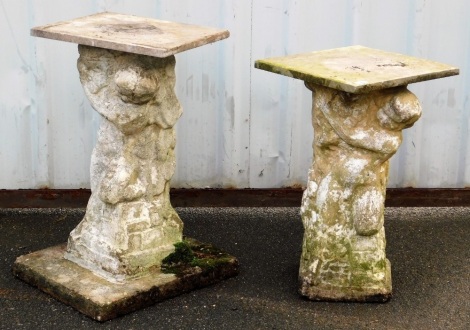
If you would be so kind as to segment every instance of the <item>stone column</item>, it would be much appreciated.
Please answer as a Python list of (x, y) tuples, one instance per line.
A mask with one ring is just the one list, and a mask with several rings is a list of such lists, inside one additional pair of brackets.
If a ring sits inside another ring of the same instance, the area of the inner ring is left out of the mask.
[(314, 132), (314, 160), (308, 176), (307, 188), (302, 198), (301, 215), (305, 231), (300, 266), (300, 293), (312, 299), (345, 300), (387, 300), (391, 292), (390, 264), (385, 255), (384, 209), (385, 193), (388, 176), (389, 159), (398, 149), (402, 140), (401, 130), (412, 125), (421, 116), (421, 107), (416, 97), (404, 87), (397, 87), (364, 94), (352, 94), (307, 82), (307, 87), (313, 91), (313, 106), (312, 113)]
[(80, 45), (78, 67), (81, 82), (93, 107), (102, 117), (97, 144), (93, 152), (91, 164), (91, 196), (84, 219), (70, 234), (65, 258), (75, 262), (112, 281), (117, 281), (145, 275), (149, 269), (159, 267), (162, 259), (174, 250), (174, 244), (182, 240), (183, 223), (171, 205), (169, 198), (169, 183), (175, 169), (175, 135), (173, 127), (183, 112), (174, 92), (175, 78), (175, 56), (160, 58)]
[(385, 254), (384, 205), (388, 175), (389, 159), (398, 149), (402, 141), (402, 130), (411, 126), (421, 116), (421, 107), (416, 96), (405, 87), (410, 83), (458, 74), (458, 69), (444, 64), (358, 46), (334, 49), (261, 60), (255, 62), (257, 68), (304, 80), (313, 95), (312, 115), (314, 132), (314, 159), (308, 175), (307, 187), (302, 197), (301, 216), (304, 227), (304, 234), (299, 274), (300, 294), (314, 300), (345, 301), (385, 301), (390, 298), (392, 291), (390, 264)]

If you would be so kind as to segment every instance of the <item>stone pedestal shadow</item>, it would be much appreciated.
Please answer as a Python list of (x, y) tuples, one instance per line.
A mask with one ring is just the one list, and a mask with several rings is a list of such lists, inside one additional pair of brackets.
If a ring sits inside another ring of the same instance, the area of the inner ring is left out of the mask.
[(305, 231), (299, 272), (300, 294), (313, 300), (385, 302), (391, 297), (392, 289), (390, 261), (385, 256), (384, 205), (390, 157), (397, 151), (402, 141), (402, 130), (411, 126), (421, 116), (421, 107), (417, 97), (405, 87), (410, 83), (458, 74), (458, 69), (447, 65), (359, 46), (348, 47), (256, 61), (257, 68), (304, 80), (306, 87), (312, 91), (313, 98), (312, 119), (314, 131), (314, 161), (309, 171), (307, 186), (302, 198), (301, 215)]
[[(175, 133), (173, 127), (183, 112), (175, 93), (175, 53), (229, 37), (227, 31), (110, 13), (103, 13), (32, 29), (32, 35), (79, 43), (78, 69), (85, 92), (93, 107), (102, 117), (97, 143), (93, 151), (91, 163), (91, 195), (84, 219), (70, 234), (67, 245), (51, 248), (18, 258), (13, 268), (16, 275), (94, 318), (102, 321), (192, 289), (213, 283), (236, 274), (238, 265), (237, 259), (219, 251), (223, 258), (204, 253), (200, 258), (211, 260), (211, 267), (204, 269), (202, 262), (185, 265), (192, 271), (186, 271), (183, 276), (162, 273), (161, 269), (166, 257), (175, 252), (175, 246), (183, 241), (183, 223), (171, 205), (169, 197), (170, 181), (175, 169)], [(190, 249), (202, 246), (194, 243), (186, 245)]]

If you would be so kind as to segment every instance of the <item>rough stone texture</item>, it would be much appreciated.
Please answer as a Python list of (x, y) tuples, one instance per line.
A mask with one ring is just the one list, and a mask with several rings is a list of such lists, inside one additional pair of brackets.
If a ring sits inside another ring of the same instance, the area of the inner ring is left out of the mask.
[(401, 130), (411, 126), (421, 116), (421, 107), (416, 97), (404, 87), (391, 88), (366, 94), (352, 94), (310, 83), (306, 86), (313, 91), (314, 162), (309, 172), (307, 188), (304, 193), (302, 202), (301, 213), (305, 231), (300, 268), (300, 294), (315, 300), (386, 301), (390, 296), (391, 292), (390, 264), (385, 255), (384, 208), (385, 192), (388, 176), (389, 159), (398, 149), (402, 140)]
[(92, 15), (32, 28), (30, 33), (34, 36), (76, 43), (91, 46), (157, 57), (166, 57), (190, 49), (227, 38), (230, 33), (226, 30), (172, 22), (115, 13), (105, 12)]
[[(192, 240), (187, 240), (192, 248), (199, 251), (198, 256), (202, 262), (207, 260), (213, 266), (204, 268), (198, 267), (188, 267), (182, 275), (168, 274), (161, 273), (159, 269), (153, 269), (149, 275), (138, 279), (129, 280), (124, 284), (110, 282), (88, 270), (74, 263), (63, 258), (65, 250), (65, 244), (49, 248), (18, 257), (13, 267), (13, 271), (16, 276), (48, 293), (57, 299), (75, 308), (84, 314), (98, 321), (105, 321), (128, 313), (189, 291), (215, 283), (238, 274), (238, 260), (215, 247)], [(200, 251), (211, 251), (206, 253)]]
[(351, 93), (365, 93), (376, 90), (406, 85), (410, 83), (456, 75), (459, 73), (459, 68), (432, 61), (404, 55), (360, 46), (346, 47), (267, 59), (255, 61), (255, 67), (261, 69), (269, 71)]
[(175, 60), (172, 56), (163, 59), (80, 45), (79, 50), (78, 71), (87, 96), (95, 109), (103, 117), (96, 146), (92, 154), (91, 169), (91, 195), (83, 221), (71, 232), (65, 257), (111, 281), (120, 281), (145, 275), (154, 268), (159, 268), (162, 259), (174, 250), (173, 244), (182, 240), (183, 223), (171, 205), (169, 198), (169, 182), (175, 167), (175, 135), (173, 126), (183, 112), (174, 92), (175, 76), (174, 72)]
[(389, 159), (398, 149), (402, 140), (401, 130), (411, 126), (420, 117), (421, 108), (416, 97), (405, 88), (410, 83), (459, 74), (458, 68), (436, 62), (359, 46), (341, 48), (255, 61), (255, 67), (305, 81), (307, 87), (313, 91), (314, 161), (309, 173), (307, 186), (302, 199), (301, 214), (305, 231), (300, 266), (300, 293), (313, 300), (354, 301), (385, 301), (390, 298), (392, 290), (390, 264), (385, 255), (384, 210), (385, 192), (388, 176)]

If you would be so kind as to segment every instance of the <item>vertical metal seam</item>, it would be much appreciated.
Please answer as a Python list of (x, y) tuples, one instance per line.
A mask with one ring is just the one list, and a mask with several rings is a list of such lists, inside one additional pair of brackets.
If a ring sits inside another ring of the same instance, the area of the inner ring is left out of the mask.
[(249, 102), (248, 135), (248, 170), (247, 176), (248, 182), (248, 187), (251, 187), (251, 166), (252, 160), (251, 153), (250, 148), (251, 150), (251, 124), (252, 126), (251, 118), (253, 98), (252, 97), (252, 77), (254, 69), (253, 58), (253, 53), (252, 55), (253, 49), (253, 6), (254, 0), (251, 0), (250, 17), (250, 50), (249, 55), (250, 59), (249, 64), (250, 64), (249, 87)]

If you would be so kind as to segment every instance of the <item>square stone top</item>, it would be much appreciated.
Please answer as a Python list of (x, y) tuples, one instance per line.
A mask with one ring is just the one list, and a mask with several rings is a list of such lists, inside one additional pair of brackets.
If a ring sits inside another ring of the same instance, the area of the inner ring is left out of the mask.
[(30, 35), (34, 36), (58, 40), (91, 46), (157, 57), (165, 57), (210, 43), (227, 38), (230, 33), (226, 30), (172, 22), (115, 13), (105, 12), (88, 16), (32, 28)]
[(459, 69), (445, 64), (400, 54), (383, 51), (360, 46), (351, 46), (340, 48), (313, 52), (281, 57), (258, 60), (254, 63), (256, 68), (295, 78), (351, 93), (366, 93), (371, 91), (404, 85), (411, 83), (445, 77), (459, 74)]

